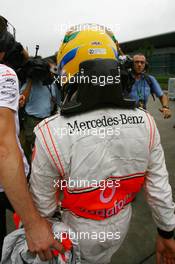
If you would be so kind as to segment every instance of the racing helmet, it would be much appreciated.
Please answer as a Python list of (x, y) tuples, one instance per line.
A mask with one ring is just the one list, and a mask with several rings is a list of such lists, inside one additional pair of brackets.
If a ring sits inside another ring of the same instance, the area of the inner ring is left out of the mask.
[(57, 54), (57, 60), (59, 75), (59, 81), (61, 86), (62, 96), (61, 112), (63, 115), (86, 111), (106, 106), (134, 108), (135, 104), (133, 100), (124, 100), (122, 89), (121, 71), (119, 63), (119, 52), (116, 38), (112, 32), (103, 26), (96, 24), (81, 24), (73, 27), (67, 32)]

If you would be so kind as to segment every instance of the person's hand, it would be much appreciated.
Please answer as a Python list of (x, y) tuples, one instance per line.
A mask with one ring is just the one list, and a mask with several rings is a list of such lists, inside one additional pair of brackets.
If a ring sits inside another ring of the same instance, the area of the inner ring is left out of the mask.
[(52, 259), (54, 255), (51, 250), (57, 250), (62, 253), (65, 251), (63, 245), (56, 240), (54, 239), (54, 235), (52, 232), (51, 225), (46, 219), (39, 217), (38, 220), (35, 220), (34, 223), (31, 223), (26, 226), (24, 226), (26, 235), (27, 242), (29, 250), (32, 254), (38, 254), (41, 260), (44, 261)]
[(171, 110), (167, 108), (163, 107), (160, 109), (159, 110), (163, 115), (164, 119), (167, 119), (171, 117)]
[(158, 235), (156, 243), (156, 264), (175, 264), (175, 240), (173, 239), (165, 239), (161, 237)]
[(19, 108), (22, 108), (25, 104), (26, 99), (24, 95), (22, 95), (24, 94), (20, 95), (19, 100)]

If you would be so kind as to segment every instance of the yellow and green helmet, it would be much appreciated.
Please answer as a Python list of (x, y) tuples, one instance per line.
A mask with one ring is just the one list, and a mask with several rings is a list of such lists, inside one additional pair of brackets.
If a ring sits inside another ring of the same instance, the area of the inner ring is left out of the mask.
[(113, 33), (108, 29), (103, 26), (96, 24), (81, 24), (72, 27), (66, 34), (64, 38), (57, 54), (57, 64), (59, 68), (60, 75), (73, 76), (78, 73), (79, 69), (79, 65), (84, 61), (92, 60), (97, 59), (111, 59), (118, 60), (119, 52), (116, 45), (117, 41)]

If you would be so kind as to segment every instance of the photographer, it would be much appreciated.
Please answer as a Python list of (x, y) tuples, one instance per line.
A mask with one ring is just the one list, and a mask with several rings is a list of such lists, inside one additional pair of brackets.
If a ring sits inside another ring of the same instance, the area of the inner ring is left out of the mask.
[[(25, 153), (30, 164), (31, 160), (31, 155), (34, 142), (35, 138), (33, 131), (34, 127), (41, 121), (45, 118), (50, 116), (56, 112), (60, 98), (58, 93), (56, 84), (53, 81), (53, 76), (50, 76), (50, 80), (44, 81), (40, 80), (36, 75), (35, 78), (29, 79), (23, 85), (21, 90), (26, 99), (25, 111), (24, 118), (24, 122), (23, 127), (24, 125), (25, 146), (24, 147)], [(54, 67), (54, 64), (50, 64), (50, 67)], [(32, 71), (35, 72), (35, 66)]]
[(160, 86), (156, 79), (152, 76), (145, 73), (147, 64), (145, 56), (142, 54), (135, 54), (133, 58), (134, 77), (135, 81), (132, 87), (132, 89), (130, 95), (131, 98), (136, 100), (138, 108), (139, 107), (141, 107), (146, 109), (146, 107), (150, 94), (154, 95), (155, 94), (159, 99), (162, 107), (161, 107), (160, 111), (163, 115), (164, 118), (170, 118), (171, 116), (171, 112), (169, 108), (167, 95), (165, 95), (160, 87)]

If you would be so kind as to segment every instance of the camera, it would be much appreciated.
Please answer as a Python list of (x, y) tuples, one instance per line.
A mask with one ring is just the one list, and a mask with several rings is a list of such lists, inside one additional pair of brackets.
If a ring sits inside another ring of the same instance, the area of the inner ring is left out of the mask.
[(51, 71), (49, 62), (48, 62), (40, 57), (36, 57), (32, 58), (29, 58), (27, 62), (20, 68), (16, 71), (19, 79), (23, 84), (28, 78), (37, 81), (42, 81), (43, 83), (43, 84), (47, 85), (52, 83), (54, 79), (54, 75)]
[[(36, 45), (36, 53), (34, 58), (30, 57), (29, 59), (27, 52), (26, 52), (21, 44), (15, 40), (15, 29), (4, 17), (0, 16), (0, 52), (4, 52), (3, 62), (13, 68), (17, 74), (20, 81), (23, 83), (29, 78), (33, 80), (37, 80), (41, 81), (45, 84), (50, 84), (52, 83), (54, 79), (53, 75), (54, 75), (50, 70), (50, 63), (38, 56), (37, 55), (38, 50), (40, 45)], [(13, 29), (14, 34), (13, 35), (9, 32), (8, 31), (8, 26), (11, 25)]]
[(123, 94), (126, 96), (130, 94), (132, 87), (135, 81), (134, 74), (133, 59), (128, 55), (121, 55), (123, 56), (119, 56), (119, 63), (121, 71), (121, 79), (123, 90)]
[[(0, 52), (4, 52), (3, 62), (8, 65), (15, 70), (22, 66), (25, 62), (27, 58), (27, 57), (24, 51), (23, 47), (20, 43), (15, 40), (15, 29), (4, 17), (0, 16)], [(13, 29), (13, 34), (11, 34), (8, 30), (8, 26), (10, 25)]]

